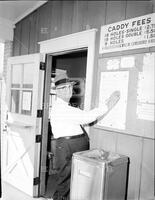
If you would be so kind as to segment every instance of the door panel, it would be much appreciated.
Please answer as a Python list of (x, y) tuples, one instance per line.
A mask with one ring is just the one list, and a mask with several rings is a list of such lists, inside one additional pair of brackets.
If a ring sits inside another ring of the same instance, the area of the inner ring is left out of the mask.
[(39, 69), (40, 61), (43, 61), (43, 57), (39, 54), (34, 54), (32, 55), (21, 56), (13, 57), (9, 58), (8, 63), (7, 90), (7, 105), (8, 109), (7, 130), (5, 136), (6, 143), (5, 144), (5, 155), (6, 153), (4, 164), (5, 162), (5, 169), (3, 174), (4, 180), (20, 190), (32, 196), (38, 196), (38, 185), (34, 185), (34, 178), (39, 177), (40, 151), (40, 143), (35, 143), (36, 135), (41, 134), (41, 128), (42, 118), (37, 118), (37, 110), (42, 108), (43, 103), (44, 71)]
[[(25, 129), (21, 127), (19, 128), (15, 126), (15, 127), (10, 126), (8, 129), (8, 136), (7, 140), (8, 144), (7, 161), (7, 181), (20, 189), (29, 194), (33, 194), (33, 175), (34, 165), (33, 167), (34, 159), (34, 145), (35, 147), (34, 139), (33, 132), (35, 131), (29, 127), (26, 131)], [(29, 135), (27, 138), (27, 131), (29, 131)], [(32, 186), (30, 187), (27, 186)]]

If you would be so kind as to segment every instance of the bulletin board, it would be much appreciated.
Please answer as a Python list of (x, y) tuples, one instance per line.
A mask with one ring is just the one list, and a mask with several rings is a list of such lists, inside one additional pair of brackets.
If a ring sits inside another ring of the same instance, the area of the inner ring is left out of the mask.
[(145, 53), (130, 55), (121, 56), (106, 58), (100, 58), (98, 63), (99, 67), (98, 94), (97, 100), (99, 105), (102, 105), (104, 101), (108, 98), (113, 91), (118, 90), (120, 91), (121, 97), (119, 101), (116, 106), (112, 109), (106, 117), (97, 123), (96, 127), (112, 130), (134, 135), (151, 138), (154, 138), (154, 107), (155, 103), (154, 96), (154, 91), (155, 57), (155, 53), (154, 52), (150, 53)]

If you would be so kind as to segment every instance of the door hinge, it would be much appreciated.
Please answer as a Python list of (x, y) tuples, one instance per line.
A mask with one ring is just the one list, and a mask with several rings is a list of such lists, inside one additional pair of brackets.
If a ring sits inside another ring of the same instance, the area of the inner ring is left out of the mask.
[(33, 179), (33, 183), (34, 187), (35, 185), (39, 185), (40, 183), (40, 179), (41, 178), (37, 177)]
[(46, 68), (46, 64), (44, 62), (40, 62), (40, 70), (45, 70)]
[(42, 135), (36, 135), (36, 139), (35, 142), (37, 143), (41, 143), (42, 139)]
[(37, 110), (37, 118), (42, 118), (43, 116), (43, 110)]

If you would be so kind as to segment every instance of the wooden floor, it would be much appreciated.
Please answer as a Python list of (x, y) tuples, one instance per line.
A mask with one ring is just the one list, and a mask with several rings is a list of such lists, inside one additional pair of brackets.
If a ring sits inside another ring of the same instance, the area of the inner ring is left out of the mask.
[(3, 182), (2, 185), (2, 198), (0, 198), (0, 200), (51, 200), (53, 199), (43, 198), (33, 198), (22, 192), (18, 190), (12, 186), (7, 183)]

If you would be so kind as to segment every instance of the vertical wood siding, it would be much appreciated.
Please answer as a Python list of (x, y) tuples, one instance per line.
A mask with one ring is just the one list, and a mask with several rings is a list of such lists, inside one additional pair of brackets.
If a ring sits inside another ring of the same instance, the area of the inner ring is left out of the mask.
[(100, 26), (105, 24), (106, 10), (106, 1), (88, 1), (87, 10), (86, 22), (86, 26), (89, 28), (96, 28), (100, 29)]
[(138, 1), (80, 1), (77, 0), (73, 1), (50, 1), (45, 4), (39, 8), (17, 24), (14, 32), (14, 48), (13, 55), (20, 55), (39, 52), (39, 48), (37, 42), (61, 36), (73, 33), (92, 28), (96, 28), (100, 30), (100, 27), (105, 24), (113, 23), (118, 21), (135, 17), (151, 13), (155, 10), (154, 0)]
[(106, 24), (115, 23), (115, 22), (125, 20), (126, 12), (126, 6), (127, 2), (125, 1), (108, 1), (107, 4), (107, 9), (106, 20)]
[(13, 55), (16, 56), (21, 55), (21, 50), (20, 52), (21, 46), (21, 22), (17, 24), (16, 23), (16, 27), (14, 31), (14, 35), (13, 46)]
[(75, 33), (73, 32), (78, 32), (84, 30), (84, 28), (86, 24), (86, 20), (87, 6), (87, 1), (75, 1), (74, 4), (74, 10), (72, 24), (72, 32)]
[(127, 19), (130, 18), (136, 17), (148, 14), (153, 12), (153, 10), (152, 1), (140, 1), (136, 0), (138, 1), (127, 1), (126, 10), (126, 17)]
[(51, 11), (52, 5), (50, 1), (49, 3), (45, 4), (41, 7), (40, 7), (37, 12), (38, 28), (38, 32), (37, 39), (38, 43), (40, 41), (46, 40), (50, 38), (50, 29), (52, 17), (51, 19), (52, 12)]
[(152, 191), (155, 191), (155, 184), (154, 180), (155, 180), (153, 177), (154, 177), (154, 158), (154, 142), (153, 140), (145, 139), (143, 141), (143, 149), (141, 170), (142, 168), (141, 174), (140, 191), (140, 199), (151, 199), (152, 197)]
[(62, 5), (61, 1), (54, 1), (52, 2), (51, 13), (50, 28), (50, 38), (53, 38), (61, 36), (61, 32), (62, 16)]
[(29, 50), (29, 40), (30, 28), (30, 24), (29, 17), (27, 18), (22, 21), (21, 28), (21, 33), (20, 37), (22, 42), (20, 44), (20, 49), (21, 55), (23, 55), (28, 54)]
[(74, 1), (63, 1), (62, 6), (62, 18), (61, 22), (62, 20), (61, 29), (62, 35), (65, 35), (69, 33), (69, 34), (72, 33), (72, 25), (74, 6)]
[(37, 12), (36, 10), (35, 12), (34, 12), (31, 14), (29, 20), (30, 24), (29, 28), (30, 27), (29, 42), (29, 54), (31, 54), (35, 52), (37, 52), (38, 48), (37, 40), (37, 36), (38, 32), (37, 33), (38, 27)]
[[(155, 0), (137, 1), (122, 1), (80, 1), (76, 0), (74, 1), (50, 1), (46, 3), (17, 24), (15, 30), (14, 29), (13, 55), (17, 55), (30, 54), (39, 52), (39, 47), (37, 42), (81, 31), (92, 28), (97, 28), (98, 30), (96, 40), (95, 65), (98, 66), (99, 51), (100, 29), (102, 25), (140, 16), (155, 12)], [(135, 200), (148, 198), (153, 199), (153, 174), (152, 174), (154, 166), (153, 161), (153, 148), (154, 140), (128, 135), (92, 128), (90, 137), (91, 141), (91, 148), (102, 148), (106, 150), (113, 151), (129, 156), (131, 161), (130, 166), (129, 188), (128, 193), (128, 199)], [(94, 83), (93, 94), (95, 99), (96, 87), (96, 75), (94, 75)], [(130, 54), (137, 53), (141, 53), (141, 50), (132, 50)], [(95, 69), (95, 74), (99, 74), (97, 66)], [(153, 47), (147, 50), (149, 51), (155, 51)], [(113, 54), (117, 57), (117, 52)], [(121, 53), (125, 55), (125, 52)], [(110, 56), (112, 55), (105, 55)]]

